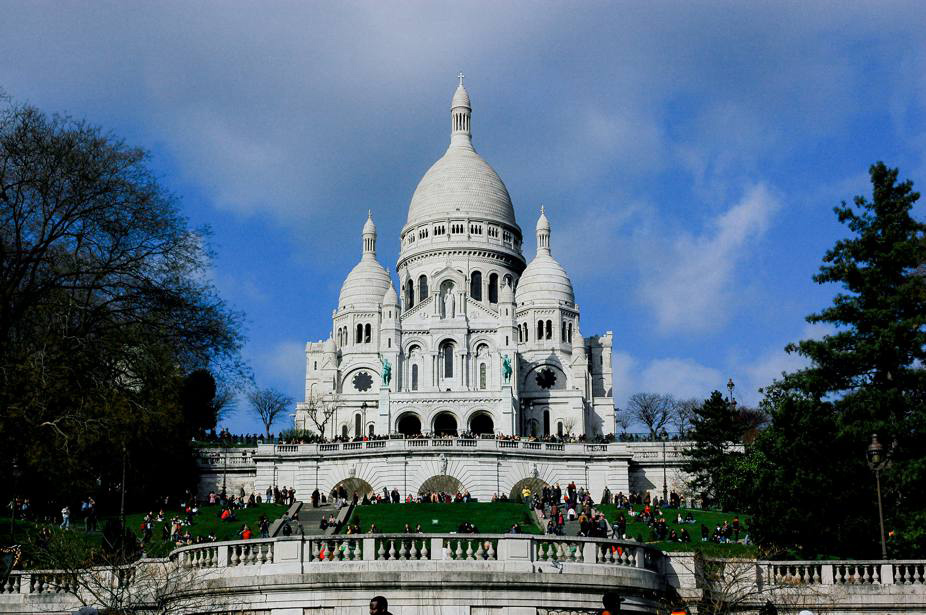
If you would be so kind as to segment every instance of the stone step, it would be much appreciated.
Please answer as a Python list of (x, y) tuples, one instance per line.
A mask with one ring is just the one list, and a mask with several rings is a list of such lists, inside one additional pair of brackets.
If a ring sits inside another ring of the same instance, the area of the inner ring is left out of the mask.
[(330, 503), (321, 505), (317, 508), (313, 508), (310, 502), (305, 502), (299, 512), (298, 516), (298, 520), (303, 526), (306, 535), (322, 535), (325, 533), (319, 526), (322, 518), (334, 514), (336, 518), (338, 511), (334, 505)]

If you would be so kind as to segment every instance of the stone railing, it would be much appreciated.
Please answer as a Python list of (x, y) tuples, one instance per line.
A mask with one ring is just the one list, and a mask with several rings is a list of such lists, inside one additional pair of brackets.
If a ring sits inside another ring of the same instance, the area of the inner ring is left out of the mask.
[[(336, 443), (279, 445), (267, 444), (259, 445), (256, 454), (261, 457), (276, 455), (287, 456), (330, 456), (363, 454), (367, 453), (376, 454), (395, 452), (439, 450), (444, 451), (451, 449), (462, 452), (517, 451), (534, 454), (565, 456), (574, 455), (586, 457), (590, 455), (630, 455), (626, 445), (621, 443), (601, 444), (579, 443), (561, 443), (520, 440), (505, 440), (490, 438), (420, 438), (416, 439), (392, 439)], [(212, 453), (213, 460), (208, 462), (213, 467), (221, 465), (221, 457)], [(239, 459), (235, 463), (245, 463)], [(253, 463), (252, 457), (247, 463)]]
[(466, 535), (460, 534), (364, 534), (253, 540), (203, 544), (179, 548), (169, 556), (183, 568), (235, 568), (295, 564), (335, 565), (340, 562), (381, 562), (390, 566), (404, 561), (503, 562), (546, 563), (553, 565), (576, 564), (640, 569), (652, 573), (661, 573), (662, 551), (634, 542), (592, 538), (497, 534)]
[(796, 585), (926, 585), (926, 561), (895, 560), (889, 561), (878, 560), (874, 561), (826, 561), (758, 562), (764, 586), (774, 587)]

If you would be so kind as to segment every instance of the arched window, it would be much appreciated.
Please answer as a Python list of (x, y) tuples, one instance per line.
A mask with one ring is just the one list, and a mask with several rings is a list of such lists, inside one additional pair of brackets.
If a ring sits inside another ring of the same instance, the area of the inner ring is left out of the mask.
[(482, 276), (480, 271), (473, 271), (471, 275), (471, 281), (470, 296), (477, 301), (482, 301)]
[(348, 436), (348, 427), (345, 423), (344, 425), (342, 425), (341, 433), (342, 437), (346, 439)]
[(543, 419), (543, 430), (544, 428), (543, 434), (546, 436), (550, 435), (550, 414), (549, 410), (544, 410)]
[(362, 342), (363, 332), (363, 325), (361, 324), (357, 324), (356, 329), (355, 343), (359, 344), (360, 343)]
[(523, 325), (523, 340), (525, 343), (529, 341), (529, 328), (526, 322)]
[(512, 283), (512, 276), (510, 275), (505, 275), (504, 278), (504, 284), (508, 286), (513, 288)]
[(557, 426), (557, 435), (562, 438), (564, 434), (564, 430), (562, 421), (558, 421)]
[(447, 341), (442, 343), (440, 349), (440, 358), (442, 359), (443, 373), (443, 378), (452, 378), (454, 370), (454, 346), (452, 342)]
[(561, 324), (561, 341), (566, 343), (567, 339), (567, 333), (566, 324), (564, 320)]
[(372, 438), (375, 434), (375, 428), (374, 424), (371, 423), (368, 427), (368, 435)]
[(360, 413), (355, 414), (355, 419), (354, 432), (357, 437), (362, 436), (362, 418)]
[(428, 280), (426, 275), (420, 275), (418, 282), (418, 302), (425, 300), (428, 296)]
[(567, 341), (568, 343), (572, 343), (572, 337), (573, 327), (572, 323), (569, 323), (567, 329)]
[(418, 385), (419, 379), (419, 369), (417, 364), (413, 364), (411, 367), (411, 391), (417, 391), (419, 384)]
[(521, 326), (519, 324), (518, 329), (518, 341), (519, 343), (523, 342), (523, 334)]
[(479, 388), (484, 391), (487, 387), (487, 367), (485, 363), (480, 363), (479, 368)]
[(488, 297), (489, 303), (498, 303), (498, 276), (495, 272), (489, 275)]
[[(370, 343), (371, 341), (371, 326), (370, 324), (366, 324), (364, 328), (364, 342), (366, 343)], [(548, 324), (549, 326), (549, 322), (548, 320)]]
[(538, 320), (537, 323), (537, 337), (538, 341), (543, 339), (544, 329), (544, 324), (542, 320)]
[(410, 309), (415, 304), (414, 297), (414, 284), (412, 280), (408, 280), (406, 283), (406, 309)]
[(552, 339), (552, 323), (549, 319), (546, 322), (546, 339)]

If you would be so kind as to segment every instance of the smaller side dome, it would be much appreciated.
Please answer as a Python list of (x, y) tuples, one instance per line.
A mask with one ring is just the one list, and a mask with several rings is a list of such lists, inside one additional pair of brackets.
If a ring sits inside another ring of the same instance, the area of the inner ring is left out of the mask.
[(541, 212), (537, 225), (537, 253), (534, 259), (530, 262), (520, 278), (515, 298), (518, 304), (535, 303), (557, 304), (564, 302), (573, 306), (575, 302), (573, 287), (569, 278), (562, 266), (552, 257), (550, 247), (550, 225), (542, 207)]
[(388, 288), (383, 296), (382, 303), (385, 306), (399, 306), (397, 293), (392, 283), (390, 277), (390, 283)]
[(513, 290), (510, 284), (506, 283), (503, 283), (499, 294), (499, 303), (515, 303), (515, 298)]
[(376, 259), (375, 246), (376, 234), (370, 211), (362, 232), (362, 257), (360, 261), (350, 272), (342, 285), (338, 302), (338, 309), (351, 305), (371, 307), (380, 304), (387, 290), (393, 283), (388, 273)]

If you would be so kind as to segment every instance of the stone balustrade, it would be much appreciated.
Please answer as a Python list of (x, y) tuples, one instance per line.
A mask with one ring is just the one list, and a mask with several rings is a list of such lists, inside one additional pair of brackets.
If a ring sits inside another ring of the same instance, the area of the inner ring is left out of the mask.
[[(239, 609), (257, 609), (270, 615), (302, 612), (301, 605), (336, 604), (347, 613), (366, 605), (372, 588), (396, 601), (400, 613), (423, 614), (431, 604), (442, 604), (453, 613), (470, 613), (469, 605), (509, 605), (498, 613), (517, 613), (593, 609), (604, 590), (617, 589), (636, 613), (656, 613), (661, 599), (682, 599), (695, 606), (709, 588), (716, 599), (718, 590), (704, 586), (723, 582), (723, 571), (717, 578), (696, 574), (699, 559), (691, 553), (665, 553), (637, 542), (575, 537), (481, 534), (366, 534), (362, 535), (311, 536), (222, 542), (180, 547), (164, 560), (140, 560), (137, 564), (116, 569), (92, 569), (79, 574), (96, 575), (96, 583), (143, 594), (159, 584), (149, 582), (152, 574), (174, 575), (174, 591), (183, 586), (185, 594), (202, 596), (196, 612), (202, 611), (202, 599), (220, 605), (230, 600)], [(841, 615), (870, 612), (888, 613), (926, 613), (926, 562), (919, 560), (862, 561), (764, 561), (718, 560), (728, 572), (754, 571), (742, 579), (754, 588), (746, 591), (751, 606), (760, 606), (769, 598)], [(15, 571), (0, 582), (0, 613), (69, 612), (79, 607), (82, 581), (72, 573), (49, 570)], [(432, 602), (420, 602), (424, 591)]]
[(403, 561), (501, 562), (516, 561), (526, 563), (566, 563), (637, 568), (654, 574), (660, 571), (661, 551), (635, 542), (592, 538), (521, 535), (407, 534), (367, 534), (284, 538), (212, 543), (182, 547), (172, 553), (171, 558), (184, 568), (230, 568), (294, 563), (331, 565), (341, 562), (381, 562), (391, 566)]

